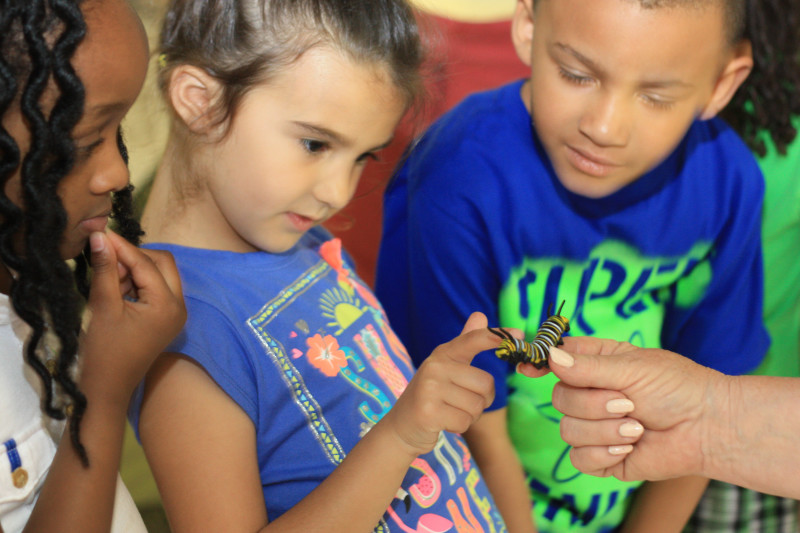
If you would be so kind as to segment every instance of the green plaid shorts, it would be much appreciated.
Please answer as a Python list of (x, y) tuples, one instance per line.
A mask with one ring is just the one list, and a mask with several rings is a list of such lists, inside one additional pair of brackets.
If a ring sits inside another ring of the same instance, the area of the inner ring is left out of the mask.
[(798, 533), (798, 501), (757, 492), (726, 483), (711, 480), (708, 487), (684, 530), (684, 533), (753, 533), (757, 532), (768, 533)]

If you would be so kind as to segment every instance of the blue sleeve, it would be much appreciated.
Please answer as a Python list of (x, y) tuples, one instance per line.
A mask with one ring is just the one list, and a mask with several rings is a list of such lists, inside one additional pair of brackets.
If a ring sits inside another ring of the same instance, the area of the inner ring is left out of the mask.
[[(201, 366), (209, 375), (248, 415), (256, 423), (258, 419), (257, 396), (257, 387), (253, 377), (255, 373), (243, 347), (237, 330), (225, 315), (214, 307), (190, 297), (186, 297), (187, 321), (182, 331), (164, 351), (183, 354)], [(143, 384), (136, 389), (127, 414), (138, 440), (138, 425), (143, 395)]]
[[(499, 181), (488, 164), (465, 145), (454, 149), (450, 143), (442, 143), (449, 148), (446, 154), (439, 154), (434, 147), (418, 147), (398, 172), (386, 192), (384, 208), (384, 230), (378, 264), (376, 291), (395, 329), (417, 365), (437, 346), (459, 335), (469, 315), (476, 310), (486, 314), (490, 326), (498, 325), (498, 297), (501, 281), (492, 255), (491, 230), (483, 223), (485, 213), (496, 219), (492, 204), (501, 202), (491, 188), (480, 185)], [(484, 352), (475, 358), (473, 365), (491, 373), (495, 379), (496, 396), (490, 410), (505, 406), (507, 396), (505, 380), (509, 372), (509, 363), (500, 360), (491, 352)]]
[(769, 346), (769, 337), (763, 322), (763, 271), (761, 245), (761, 213), (764, 190), (763, 177), (751, 153), (737, 138), (733, 143), (735, 148), (729, 155), (725, 172), (720, 173), (720, 180), (728, 180), (734, 185), (725, 189), (724, 205), (728, 211), (716, 213), (725, 223), (715, 241), (710, 258), (710, 279), (702, 300), (696, 306), (689, 308), (681, 305), (681, 283), (676, 287), (675, 304), (665, 320), (662, 341), (664, 347), (692, 358), (697, 362), (727, 374), (741, 374), (754, 370), (762, 360)]

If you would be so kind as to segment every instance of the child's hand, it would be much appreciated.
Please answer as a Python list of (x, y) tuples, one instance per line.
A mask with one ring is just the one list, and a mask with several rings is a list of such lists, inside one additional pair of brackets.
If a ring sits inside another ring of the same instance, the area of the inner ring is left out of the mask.
[(81, 385), (87, 395), (99, 390), (106, 401), (118, 401), (126, 408), (131, 393), (156, 357), (180, 331), (185, 321), (186, 315), (179, 276), (172, 255), (166, 252), (139, 249), (109, 230), (106, 234), (96, 233), (91, 236), (93, 270), (88, 308), (91, 314), (88, 326), (81, 340), (83, 363)]
[(482, 313), (473, 313), (468, 320), (460, 336), (436, 348), (422, 364), (397, 403), (385, 417), (403, 443), (414, 457), (432, 450), (442, 430), (458, 433), (464, 432), (478, 419), (494, 398), (494, 382), (491, 374), (469, 365), (477, 353), (498, 347), (499, 339), (486, 329), (487, 319)]

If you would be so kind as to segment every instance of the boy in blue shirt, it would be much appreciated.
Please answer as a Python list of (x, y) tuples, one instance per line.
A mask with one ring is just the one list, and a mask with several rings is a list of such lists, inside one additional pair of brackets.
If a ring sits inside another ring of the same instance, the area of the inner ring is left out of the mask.
[[(531, 78), (471, 97), (435, 123), (416, 144), (385, 195), (383, 244), (378, 262), (377, 293), (412, 356), (424, 354), (454, 334), (472, 310), (484, 311), (492, 323), (523, 330), (530, 341), (551, 306), (566, 301), (562, 314), (570, 319), (572, 334), (608, 337), (689, 354), (698, 362), (727, 373), (744, 373), (756, 367), (769, 343), (762, 321), (762, 270), (759, 232), (763, 179), (750, 151), (726, 125), (715, 118), (753, 68), (750, 44), (743, 38), (744, 0), (519, 0), (511, 34), (519, 56), (531, 69)], [(582, 475), (568, 463), (569, 447), (560, 439), (557, 414), (549, 404), (555, 377), (526, 380), (489, 352), (473, 362), (496, 376), (496, 401), (466, 436), (510, 530), (532, 528), (524, 485), (528, 484), (539, 531), (608, 531), (624, 523), (625, 529), (680, 531), (700, 497), (707, 480), (683, 478), (644, 486)], [(635, 436), (642, 428), (633, 423), (625, 429)]]

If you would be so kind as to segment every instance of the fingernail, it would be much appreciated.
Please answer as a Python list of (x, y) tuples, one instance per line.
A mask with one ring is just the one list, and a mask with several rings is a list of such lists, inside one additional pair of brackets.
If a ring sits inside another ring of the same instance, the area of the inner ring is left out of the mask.
[(634, 410), (634, 406), (633, 402), (627, 399), (615, 399), (608, 402), (607, 401), (606, 408), (609, 413), (619, 414), (624, 413), (629, 413)]
[(520, 367), (522, 363), (517, 363), (515, 367), (515, 372), (517, 373), (521, 373), (520, 371)]
[(92, 252), (99, 252), (105, 250), (105, 240), (104, 235), (100, 232), (95, 232), (90, 235), (90, 247)]
[(549, 351), (549, 356), (550, 360), (554, 362), (560, 366), (571, 368), (574, 364), (574, 359), (571, 355), (564, 351), (556, 347), (551, 347)]
[(611, 455), (624, 455), (633, 452), (633, 445), (619, 445), (617, 446), (609, 446), (608, 451)]
[(638, 423), (630, 422), (626, 422), (620, 426), (619, 430), (619, 434), (624, 437), (638, 437), (643, 433), (644, 429), (642, 425)]

